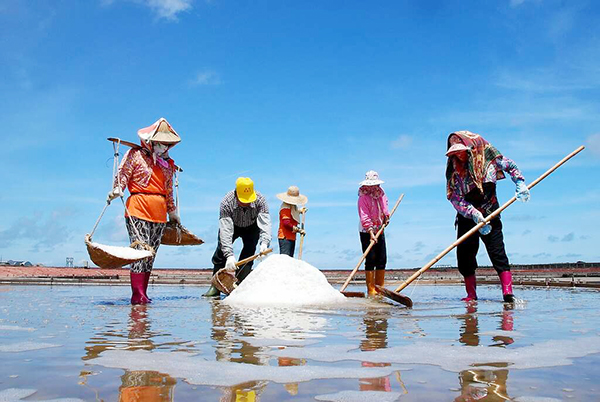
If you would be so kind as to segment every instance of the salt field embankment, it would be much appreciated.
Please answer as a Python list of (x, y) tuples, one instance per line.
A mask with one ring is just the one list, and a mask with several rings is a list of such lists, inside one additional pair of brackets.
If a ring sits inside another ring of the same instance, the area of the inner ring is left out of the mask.
[[(114, 269), (33, 266), (29, 267), (0, 266), (0, 284), (108, 284), (112, 285), (129, 284), (129, 272), (128, 268)], [(600, 287), (600, 263), (563, 263), (559, 264), (514, 265), (512, 271), (514, 275), (515, 284), (551, 286)], [(158, 285), (209, 285), (213, 269), (156, 269), (152, 270), (151, 283)], [(447, 284), (460, 283), (463, 279), (455, 267), (430, 268), (418, 281), (430, 284)], [(419, 268), (412, 269), (386, 269), (386, 283), (391, 285), (401, 283)], [(350, 269), (335, 270), (331, 269), (320, 270), (330, 283), (335, 285), (343, 283), (350, 273)], [(477, 274), (480, 283), (498, 283), (497, 275), (492, 268), (483, 266), (478, 269)], [(353, 283), (364, 283), (364, 272), (361, 268), (355, 277)]]

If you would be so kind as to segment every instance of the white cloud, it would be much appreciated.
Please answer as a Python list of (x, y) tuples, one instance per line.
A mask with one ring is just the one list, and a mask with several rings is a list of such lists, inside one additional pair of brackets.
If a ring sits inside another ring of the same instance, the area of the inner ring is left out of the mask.
[(600, 133), (596, 134), (594, 134), (589, 136), (586, 141), (588, 149), (594, 154), (596, 155), (600, 155)]
[(219, 75), (213, 71), (202, 71), (197, 73), (196, 77), (191, 81), (191, 86), (210, 85), (219, 85), (221, 82)]
[[(169, 20), (173, 21), (177, 20), (177, 15), (183, 12), (191, 10), (192, 4), (194, 0), (128, 0), (128, 1), (148, 7), (156, 14), (159, 19), (163, 18)], [(100, 0), (101, 6), (109, 7), (118, 1), (116, 0)]]
[(510, 7), (515, 8), (522, 6), (523, 4), (527, 2), (530, 3), (535, 3), (537, 4), (542, 2), (542, 0), (510, 0), (509, 3)]
[(148, 0), (147, 4), (152, 10), (156, 12), (159, 18), (163, 18), (171, 20), (176, 20), (178, 14), (182, 12), (190, 10), (192, 7), (192, 0)]
[(404, 134), (399, 136), (396, 140), (392, 141), (391, 145), (392, 149), (405, 149), (409, 147), (412, 143), (412, 137)]

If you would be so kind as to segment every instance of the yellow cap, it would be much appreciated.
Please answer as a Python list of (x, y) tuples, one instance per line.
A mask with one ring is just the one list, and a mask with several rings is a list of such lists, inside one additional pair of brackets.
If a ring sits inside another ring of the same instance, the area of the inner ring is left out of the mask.
[(254, 186), (253, 182), (250, 178), (244, 177), (239, 177), (236, 181), (236, 194), (239, 201), (243, 203), (251, 203), (255, 201), (257, 197), (254, 190)]

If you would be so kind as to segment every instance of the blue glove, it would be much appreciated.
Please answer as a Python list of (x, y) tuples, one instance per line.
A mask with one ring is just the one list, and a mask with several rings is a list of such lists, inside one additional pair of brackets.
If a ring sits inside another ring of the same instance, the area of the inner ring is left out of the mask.
[(530, 198), (530, 193), (524, 180), (518, 180), (516, 183), (516, 199), (522, 202), (528, 202)]
[[(484, 217), (482, 213), (478, 210), (475, 210), (474, 214), (473, 212), (472, 218), (477, 224), (484, 221)], [(479, 231), (481, 235), (488, 235), (491, 231), (492, 229), (490, 224), (488, 223), (480, 228)]]

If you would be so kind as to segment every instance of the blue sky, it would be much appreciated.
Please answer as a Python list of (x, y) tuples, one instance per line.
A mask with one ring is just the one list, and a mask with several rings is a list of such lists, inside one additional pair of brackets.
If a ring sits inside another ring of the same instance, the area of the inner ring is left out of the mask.
[[(357, 231), (357, 186), (367, 170), (378, 170), (391, 203), (402, 193), (406, 195), (387, 232), (389, 268), (421, 267), (454, 240), (454, 210), (445, 197), (445, 143), (448, 133), (462, 128), (481, 134), (519, 166), (529, 183), (580, 144), (588, 149), (534, 188), (529, 204), (514, 204), (503, 215), (506, 246), (512, 264), (599, 260), (600, 194), (600, 5), (593, 1), (555, 1), (551, 0), (326, 2), (147, 0), (34, 1), (0, 0), (0, 55), (0, 117), (4, 131), (0, 202), (0, 253), (3, 259), (24, 259), (48, 265), (63, 265), (67, 256), (79, 264), (88, 259), (82, 237), (91, 230), (102, 209), (112, 178), (112, 147), (105, 137), (114, 136), (137, 142), (136, 130), (166, 117), (184, 139), (170, 154), (185, 170), (179, 181), (182, 223), (207, 241), (200, 247), (161, 247), (155, 267), (209, 268), (217, 234), (219, 202), (238, 176), (249, 176), (269, 201), (276, 235), (279, 202), (274, 196), (294, 183), (309, 197), (304, 258), (319, 268), (353, 268), (361, 254)], [(94, 236), (95, 241), (113, 245), (127, 245), (122, 206), (112, 204)], [(508, 179), (498, 183), (501, 203), (514, 194), (514, 184)], [(454, 251), (439, 264), (455, 264)], [(490, 263), (482, 245), (479, 264)]]

